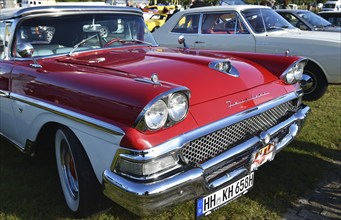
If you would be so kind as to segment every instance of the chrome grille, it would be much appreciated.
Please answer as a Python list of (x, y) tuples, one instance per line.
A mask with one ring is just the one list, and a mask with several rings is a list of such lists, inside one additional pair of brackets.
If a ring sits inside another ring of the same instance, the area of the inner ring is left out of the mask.
[(183, 156), (190, 165), (194, 165), (205, 161), (233, 147), (242, 142), (279, 123), (286, 114), (288, 110), (292, 109), (292, 105), (290, 101), (277, 106), (264, 112), (260, 114), (242, 121), (236, 123), (224, 128), (192, 141), (185, 145), (183, 149)]

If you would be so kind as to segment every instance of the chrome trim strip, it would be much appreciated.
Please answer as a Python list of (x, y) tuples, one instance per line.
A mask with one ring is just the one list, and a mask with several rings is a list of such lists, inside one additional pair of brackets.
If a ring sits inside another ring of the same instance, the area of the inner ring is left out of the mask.
[(19, 143), (14, 140), (9, 138), (4, 134), (0, 131), (0, 136), (5, 139), (12, 144), (19, 150), (23, 153), (25, 152), (25, 147), (21, 146)]
[(106, 5), (102, 6), (89, 5), (89, 6), (85, 5), (81, 5), (81, 3), (77, 5), (72, 5), (42, 6), (23, 8), (19, 9), (11, 16), (5, 17), (1, 17), (1, 19), (6, 19), (22, 17), (39, 14), (56, 14), (66, 13), (68, 12), (73, 14), (76, 13), (83, 13), (104, 12), (109, 13), (107, 12), (114, 13), (132, 13), (140, 15), (143, 13), (139, 10), (134, 9), (136, 8), (120, 7), (110, 6)]
[(9, 97), (9, 92), (4, 90), (0, 90), (0, 97)]
[(13, 93), (11, 93), (10, 98), (17, 101), (23, 102), (30, 105), (35, 107), (40, 108), (53, 113), (70, 119), (90, 126), (115, 135), (125, 135), (124, 131), (119, 128), (118, 127), (108, 123), (90, 117), (59, 107), (31, 98), (17, 94)]
[[(298, 90), (277, 98), (268, 102), (247, 110), (228, 117), (188, 132), (180, 136), (174, 138), (150, 149), (141, 151), (122, 148), (121, 150), (132, 155), (132, 159), (139, 161), (145, 161), (170, 152), (181, 149), (184, 145), (191, 141), (215, 131), (219, 130), (228, 126), (256, 115), (266, 111), (276, 106), (302, 96), (302, 92), (300, 88), (299, 90)], [(118, 157), (117, 153), (114, 157)], [(116, 162), (115, 158), (113, 162)], [(120, 153), (120, 151), (117, 152)]]

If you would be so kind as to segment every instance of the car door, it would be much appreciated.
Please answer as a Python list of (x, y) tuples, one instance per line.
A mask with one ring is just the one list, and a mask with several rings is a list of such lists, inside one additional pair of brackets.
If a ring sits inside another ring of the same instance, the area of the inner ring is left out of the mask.
[(232, 11), (230, 12), (208, 13), (204, 13), (202, 17), (199, 34), (195, 42), (195, 48), (204, 49), (229, 50), (232, 51), (255, 51), (255, 41), (254, 37), (250, 32), (238, 14)]
[(6, 22), (1, 20), (0, 25), (1, 32), (0, 41), (0, 67), (1, 65), (0, 72), (0, 107), (1, 105), (0, 114), (0, 133), (4, 136), (12, 141), (12, 142), (17, 143), (17, 128), (15, 122), (14, 113), (12, 103), (10, 96), (11, 91), (11, 73), (14, 66), (14, 61), (9, 60), (7, 59), (8, 55), (8, 50), (9, 40), (11, 37), (11, 33), (10, 31), (11, 27), (11, 23)]

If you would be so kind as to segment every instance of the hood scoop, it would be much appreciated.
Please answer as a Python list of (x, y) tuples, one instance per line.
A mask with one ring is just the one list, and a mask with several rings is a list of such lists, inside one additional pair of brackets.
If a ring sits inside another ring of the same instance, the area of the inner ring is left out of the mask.
[(240, 75), (237, 69), (233, 67), (233, 66), (229, 60), (215, 60), (217, 61), (213, 61), (208, 64), (209, 68), (213, 69), (228, 75), (235, 77), (239, 77)]

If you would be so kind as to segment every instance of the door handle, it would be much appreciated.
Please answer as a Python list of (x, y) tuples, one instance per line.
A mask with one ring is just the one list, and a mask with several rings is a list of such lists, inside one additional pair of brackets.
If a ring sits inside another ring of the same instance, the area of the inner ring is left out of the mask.
[(202, 43), (206, 43), (205, 42), (201, 41), (195, 41), (196, 44)]

